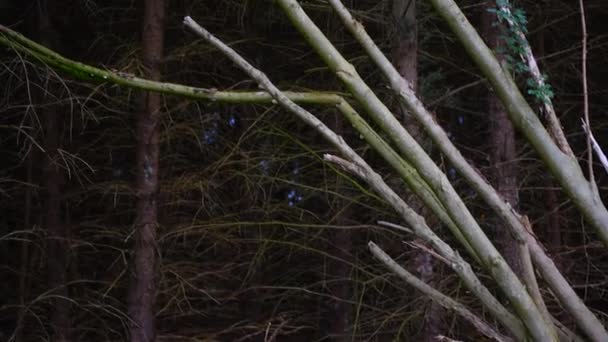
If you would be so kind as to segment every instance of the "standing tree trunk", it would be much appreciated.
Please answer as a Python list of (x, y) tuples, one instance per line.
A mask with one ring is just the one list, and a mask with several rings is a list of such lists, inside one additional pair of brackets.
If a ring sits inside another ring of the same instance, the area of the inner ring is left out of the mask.
[[(338, 228), (332, 231), (331, 241), (333, 250), (333, 256), (337, 259), (329, 259), (328, 272), (330, 282), (328, 285), (329, 291), (332, 297), (332, 304), (329, 313), (329, 334), (333, 342), (343, 342), (352, 341), (352, 336), (355, 332), (351, 331), (353, 310), (350, 302), (352, 295), (352, 289), (353, 283), (351, 279), (351, 274), (352, 270), (350, 264), (351, 258), (350, 256), (352, 247), (351, 230)], [(343, 216), (336, 219), (336, 224), (340, 226), (345, 226), (347, 221)], [(339, 201), (345, 205), (350, 205), (345, 201)], [(340, 213), (341, 216), (345, 214)]]
[[(50, 95), (50, 89), (38, 91), (38, 99), (43, 109), (39, 109), (37, 114), (42, 118), (43, 132), (44, 136), (43, 142), (46, 153), (44, 163), (43, 175), (45, 182), (44, 187), (46, 191), (44, 221), (47, 231), (47, 247), (48, 283), (53, 297), (50, 315), (50, 321), (52, 328), (52, 341), (57, 342), (69, 341), (70, 317), (70, 305), (67, 286), (67, 269), (69, 253), (68, 230), (62, 219), (62, 197), (64, 178), (62, 161), (59, 153), (60, 143), (61, 117), (55, 105), (45, 105), (45, 101), (54, 102)], [(43, 45), (52, 49), (59, 49), (59, 39), (51, 20), (49, 12), (53, 7), (54, 2), (43, 0), (37, 2), (37, 33)], [(41, 79), (41, 84), (49, 84), (46, 79)]]
[[(487, 94), (488, 117), (490, 121), (490, 153), (493, 166), (493, 184), (504, 201), (508, 202), (512, 208), (517, 209), (519, 201), (516, 164), (515, 130), (506, 112), (499, 99), (492, 93)], [(510, 232), (509, 228), (505, 226), (501, 219), (496, 219), (494, 232), (500, 252), (516, 274), (521, 278), (522, 272), (521, 255), (519, 245)], [(488, 1), (482, 10), (482, 35), (486, 41), (489, 48), (496, 52), (500, 50), (502, 43), (500, 38), (504, 25), (498, 22), (496, 15), (488, 10), (497, 6), (494, 1)], [(497, 54), (500, 61), (504, 60), (502, 56)]]
[[(18, 311), (14, 337), (15, 342), (24, 342), (24, 337), (23, 331), (24, 325), (24, 321), (26, 313), (26, 303), (29, 291), (29, 275), (28, 277), (30, 256), (29, 247), (29, 241), (21, 241), (20, 258), (20, 262), (18, 286), (19, 301), (20, 307)], [(31, 219), (32, 215), (32, 190), (29, 186), (25, 191), (23, 230), (28, 230), (32, 229)], [(32, 177), (33, 169), (34, 149), (32, 148), (26, 158), (26, 175), (25, 182), (28, 184), (32, 184), (33, 175)]]
[(51, 108), (43, 112), (45, 133), (44, 146), (47, 153), (44, 173), (46, 182), (45, 187), (47, 192), (45, 210), (45, 221), (48, 237), (48, 273), (49, 287), (54, 297), (51, 315), (51, 323), (53, 327), (53, 342), (68, 341), (68, 333), (70, 324), (68, 295), (67, 282), (68, 246), (67, 242), (68, 234), (66, 226), (62, 221), (62, 200), (61, 200), (63, 177), (61, 173), (61, 161), (57, 152), (59, 144), (59, 119), (56, 111)]
[(42, 113), (45, 133), (44, 142), (44, 147), (47, 153), (45, 164), (44, 176), (46, 181), (45, 187), (47, 192), (45, 208), (45, 222), (47, 230), (48, 247), (48, 274), (49, 288), (52, 289), (53, 303), (50, 322), (53, 327), (53, 336), (52, 341), (58, 342), (63, 341), (68, 341), (70, 322), (69, 312), (70, 304), (68, 300), (67, 277), (68, 251), (68, 232), (66, 226), (62, 220), (62, 199), (61, 201), (63, 177), (60, 164), (61, 160), (58, 153), (59, 141), (59, 119), (58, 114), (54, 108), (49, 108)]
[[(137, 202), (135, 228), (135, 239), (133, 269), (133, 277), (129, 295), (130, 334), (132, 342), (146, 342), (155, 340), (154, 308), (156, 291), (155, 277), (156, 261), (157, 196), (159, 188), (158, 183), (159, 159), (159, 119), (161, 107), (161, 99), (158, 93), (144, 92), (141, 96), (138, 106), (137, 137), (137, 167), (136, 171), (137, 183)], [(164, 0), (147, 0), (144, 5), (144, 14), (142, 38), (143, 42), (143, 51), (144, 77), (151, 80), (160, 81), (160, 65), (162, 57), (164, 33)]]
[[(392, 30), (395, 41), (393, 48), (393, 63), (401, 76), (409, 82), (416, 93), (418, 89), (418, 28), (416, 7), (418, 2), (414, 0), (393, 0), (392, 17), (393, 26)], [(436, 337), (442, 333), (442, 307), (428, 300), (425, 306), (424, 318), (419, 339), (423, 341), (436, 341)], [(414, 267), (421, 280), (432, 286), (436, 277), (435, 262), (430, 254), (420, 249), (414, 257)], [(410, 114), (404, 104), (399, 104), (399, 113), (406, 129), (418, 142), (422, 146), (428, 151), (431, 147), (429, 139), (425, 135), (424, 130)], [(438, 224), (438, 221), (431, 211), (427, 209), (423, 203), (412, 194), (408, 194), (408, 204), (425, 218), (430, 225)]]
[[(337, 342), (348, 342), (352, 341), (352, 337), (356, 332), (352, 331), (353, 327), (352, 321), (353, 315), (353, 308), (351, 302), (353, 291), (353, 282), (351, 278), (352, 269), (351, 265), (352, 259), (351, 255), (352, 251), (352, 231), (342, 228), (347, 226), (352, 222), (348, 219), (353, 214), (349, 207), (353, 204), (347, 199), (337, 199), (336, 211), (337, 213), (333, 222), (341, 227), (336, 229), (330, 230), (330, 243), (334, 258), (330, 258), (328, 262), (328, 275), (329, 281), (328, 288), (332, 297), (331, 306), (328, 316), (329, 332), (332, 341)], [(349, 198), (349, 194), (344, 192), (350, 190), (345, 188), (346, 183), (342, 177), (338, 176), (336, 183), (336, 192), (345, 194), (345, 198)], [(346, 126), (345, 119), (341, 116), (337, 114), (335, 132), (344, 132)]]
[[(559, 204), (559, 197), (560, 193), (559, 186), (555, 181), (555, 180), (549, 177), (545, 180), (546, 188), (543, 195), (546, 200), (547, 222), (545, 223), (548, 249), (551, 256), (554, 261), (560, 268), (563, 267), (559, 253), (562, 243), (562, 236), (561, 232), (562, 220)], [(538, 33), (538, 52), (537, 56), (541, 57), (545, 55), (545, 29), (541, 29)], [(561, 269), (562, 273), (566, 274), (569, 272), (563, 272), (566, 270)]]
[[(338, 228), (328, 230), (329, 248), (333, 257), (327, 259), (327, 270), (325, 276), (327, 290), (332, 300), (326, 301), (324, 322), (327, 326), (325, 333), (329, 336), (329, 340), (335, 342), (351, 342), (357, 333), (354, 318), (353, 296), (356, 285), (352, 277), (353, 270), (352, 265), (353, 259), (353, 230), (347, 229), (348, 225), (353, 223), (353, 213), (352, 189), (342, 175), (337, 174), (335, 181), (335, 192), (344, 196), (343, 198), (337, 197), (334, 203), (330, 203), (332, 217), (328, 224), (335, 224)], [(346, 136), (351, 126), (348, 121), (343, 115), (336, 112), (333, 129), (336, 133)], [(344, 40), (345, 32), (340, 29), (341, 25), (338, 21), (330, 21), (327, 30), (332, 40)], [(337, 81), (330, 76), (320, 82), (333, 85)]]

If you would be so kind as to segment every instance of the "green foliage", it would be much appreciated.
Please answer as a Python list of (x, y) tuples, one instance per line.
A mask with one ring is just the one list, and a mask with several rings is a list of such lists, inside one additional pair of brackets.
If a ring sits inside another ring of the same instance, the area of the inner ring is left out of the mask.
[(547, 78), (547, 75), (542, 75), (543, 82), (540, 84), (530, 77), (527, 81), (528, 89), (527, 93), (533, 96), (537, 99), (544, 103), (548, 103), (553, 98), (554, 94), (551, 85), (546, 82)]
[[(504, 42), (506, 47), (497, 52), (502, 54), (507, 62), (507, 66), (517, 75), (524, 75), (530, 73), (530, 69), (526, 62), (530, 49), (529, 44), (525, 36), (528, 32), (527, 26), (528, 22), (525, 12), (519, 8), (513, 9), (508, 0), (496, 0), (496, 8), (487, 9), (489, 12), (494, 13), (497, 17), (497, 21), (493, 24), (506, 23), (505, 33), (500, 37)], [(547, 82), (547, 76), (542, 74), (539, 80), (529, 76), (526, 81), (528, 94), (533, 96), (536, 100), (542, 103), (549, 103), (554, 95), (552, 88)]]

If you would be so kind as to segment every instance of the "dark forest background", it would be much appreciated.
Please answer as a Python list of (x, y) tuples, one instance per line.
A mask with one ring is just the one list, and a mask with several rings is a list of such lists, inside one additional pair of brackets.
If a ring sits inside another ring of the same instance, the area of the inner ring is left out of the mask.
[[(205, 102), (160, 95), (158, 192), (154, 194), (158, 209), (153, 251), (155, 335), (157, 341), (432, 341), (438, 334), (458, 340), (482, 340), (467, 322), (429, 303), (428, 299), (389, 273), (367, 250), (367, 242), (373, 239), (411, 272), (425, 275), (434, 286), (484, 315), (484, 309), (451, 271), (408, 242), (410, 237), (376, 224), (378, 220), (402, 222), (387, 204), (353, 176), (322, 160), (323, 153), (336, 153), (318, 134), (279, 106)], [(130, 338), (129, 291), (132, 282), (138, 201), (137, 168), (138, 124), (141, 92), (108, 84), (87, 83), (65, 75), (11, 49), (0, 49), (0, 341), (121, 341)], [(164, 3), (164, 46), (159, 64), (160, 80), (220, 90), (256, 90), (258, 86), (225, 57), (182, 26), (183, 17), (189, 15), (236, 50), (284, 90), (346, 91), (271, 0), (171, 0)], [(145, 1), (43, 0), (35, 1), (0, 0), (0, 23), (76, 61), (130, 74), (150, 76), (141, 53)], [(492, 156), (497, 147), (490, 137), (495, 118), (488, 114), (488, 91), (483, 77), (446, 26), (424, 0), (416, 2), (417, 45), (415, 49), (418, 94), (469, 161), (489, 180), (495, 183), (498, 163)], [(515, 134), (513, 158), (505, 162), (515, 171), (518, 208), (528, 215), (538, 237), (578, 293), (603, 322), (608, 319), (608, 254), (525, 140)], [(581, 25), (577, 0), (515, 1), (528, 16), (528, 39), (555, 94), (554, 103), (571, 146), (586, 170), (587, 144), (581, 125), (582, 110)], [(589, 102), (593, 133), (601, 146), (608, 147), (608, 1), (587, 1)], [(400, 109), (377, 70), (324, 1), (310, 0), (300, 4), (390, 108)], [(394, 17), (392, 1), (344, 1), (388, 56), (395, 56), (400, 18)], [(383, 161), (332, 108), (314, 106), (309, 109), (344, 138), (389, 180), (398, 181)], [(427, 149), (446, 173), (484, 229), (500, 238), (495, 217), (429, 142)], [(487, 3), (467, 0), (458, 3), (475, 26), (481, 29)], [(573, 322), (549, 293), (544, 293), (550, 311), (574, 330)], [(601, 194), (605, 196), (608, 177), (598, 162), (594, 172)], [(435, 219), (436, 231), (452, 240)]]

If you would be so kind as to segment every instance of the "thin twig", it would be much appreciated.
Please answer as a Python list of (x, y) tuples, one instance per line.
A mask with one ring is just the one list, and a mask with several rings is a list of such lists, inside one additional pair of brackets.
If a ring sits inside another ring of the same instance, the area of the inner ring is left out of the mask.
[(378, 221), (377, 224), (383, 226), (399, 230), (412, 234), (413, 232), (412, 230), (403, 226), (389, 222), (385, 221)]
[(422, 244), (415, 241), (411, 242), (405, 242), (405, 245), (406, 244), (412, 247), (412, 248), (421, 250), (425, 253), (430, 255), (434, 257), (446, 265), (449, 266), (449, 261), (440, 255), (431, 248), (428, 247)]
[(581, 41), (582, 45), (581, 60), (582, 72), (582, 76), (584, 115), (584, 120), (587, 127), (587, 137), (586, 135), (587, 148), (588, 170), (589, 182), (592, 188), (597, 192), (593, 168), (593, 155), (591, 137), (591, 127), (589, 115), (588, 87), (587, 76), (587, 31), (584, 4), (583, 0), (579, 0), (579, 1), (582, 35)]
[(595, 151), (601, 163), (605, 169), (608, 174), (608, 159), (604, 153), (602, 149), (597, 142), (594, 137), (593, 134), (587, 125), (586, 125), (584, 120), (581, 121), (583, 121), (582, 126), (585, 133), (587, 134), (591, 141), (593, 148)]
[(337, 165), (346, 171), (350, 172), (352, 174), (361, 178), (365, 178), (365, 174), (363, 170), (353, 163), (341, 158), (334, 155), (328, 154), (324, 154), (323, 156), (324, 160), (328, 161)]

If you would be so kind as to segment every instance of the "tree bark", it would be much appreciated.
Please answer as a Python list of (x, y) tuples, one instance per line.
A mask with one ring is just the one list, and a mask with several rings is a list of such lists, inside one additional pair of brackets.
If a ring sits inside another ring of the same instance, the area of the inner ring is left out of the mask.
[(60, 170), (60, 158), (57, 152), (59, 145), (59, 119), (56, 112), (52, 107), (43, 112), (45, 133), (44, 142), (44, 147), (47, 152), (44, 172), (46, 193), (45, 215), (44, 219), (47, 231), (48, 271), (49, 287), (52, 291), (53, 298), (53, 307), (51, 311), (51, 324), (53, 328), (52, 342), (69, 341), (70, 317), (70, 303), (64, 298), (68, 298), (67, 279), (68, 249), (68, 230), (61, 217), (62, 202), (61, 198), (63, 177)]
[[(157, 205), (159, 160), (159, 119), (161, 107), (161, 99), (158, 93), (144, 92), (141, 96), (138, 110), (137, 133), (137, 182), (137, 198), (133, 271), (133, 277), (129, 295), (130, 335), (133, 342), (155, 341), (155, 316), (154, 309), (156, 290), (155, 278), (156, 262), (156, 236), (158, 209)], [(164, 0), (150, 0), (145, 2), (142, 38), (143, 42), (142, 50), (145, 78), (156, 81), (160, 80), (160, 67), (163, 49), (164, 29)]]
[(62, 190), (63, 176), (61, 171), (60, 158), (57, 152), (59, 145), (59, 119), (56, 111), (51, 108), (43, 112), (45, 132), (44, 144), (47, 155), (45, 163), (45, 186), (47, 194), (45, 208), (45, 222), (47, 230), (48, 268), (48, 274), (49, 288), (52, 289), (53, 303), (51, 314), (51, 324), (53, 328), (53, 336), (52, 341), (68, 341), (70, 323), (69, 310), (70, 305), (68, 299), (67, 278), (68, 250), (68, 232), (66, 226), (62, 220)]
[[(392, 16), (394, 44), (393, 49), (393, 63), (401, 76), (409, 82), (414, 92), (418, 91), (418, 26), (417, 21), (416, 0), (393, 0)], [(439, 305), (429, 299), (425, 306), (424, 318), (421, 329), (420, 336), (420, 341), (436, 341), (436, 336), (441, 335), (443, 310)], [(415, 269), (422, 281), (432, 286), (436, 285), (436, 270), (437, 264), (432, 256), (424, 250), (418, 250), (413, 259)], [(431, 144), (422, 127), (411, 115), (403, 103), (399, 103), (399, 108), (398, 112), (405, 127), (412, 136), (428, 153)], [(415, 210), (420, 213), (431, 226), (440, 222), (418, 197), (410, 192), (403, 198), (408, 198), (408, 204)]]
[[(352, 266), (353, 231), (342, 228), (348, 226), (352, 221), (353, 210), (351, 209), (353, 192), (348, 186), (348, 182), (338, 173), (335, 183), (336, 193), (343, 194), (343, 198), (337, 197), (331, 207), (336, 208), (331, 212), (332, 218), (329, 224), (336, 224), (338, 228), (328, 230), (329, 247), (333, 256), (327, 259), (326, 286), (331, 297), (329, 309), (326, 306), (327, 334), (332, 342), (350, 342), (357, 332), (353, 324), (354, 314), (354, 308), (351, 302), (354, 291), (354, 283), (352, 279)], [(346, 118), (341, 113), (336, 113), (333, 130), (338, 134), (345, 136), (351, 126)], [(344, 40), (344, 32), (340, 30), (340, 23), (332, 20), (327, 28), (333, 38), (337, 40)], [(333, 79), (328, 82), (336, 83)]]
[[(30, 256), (29, 247), (30, 241), (22, 241), (20, 251), (20, 264), (18, 284), (19, 301), (20, 307), (18, 311), (16, 325), (14, 335), (14, 340), (17, 342), (23, 342), (24, 340), (23, 330), (26, 311), (26, 303), (29, 291), (29, 276), (28, 278)], [(24, 216), (23, 229), (28, 230), (32, 228), (31, 222), (32, 212), (32, 189), (28, 187), (25, 194), (24, 209)], [(28, 184), (32, 184), (33, 162), (34, 149), (32, 148), (26, 158), (26, 177), (25, 182)]]
[[(355, 331), (351, 331), (353, 314), (353, 308), (350, 302), (353, 292), (353, 283), (351, 279), (352, 268), (351, 266), (352, 241), (351, 230), (341, 228), (345, 227), (350, 223), (349, 216), (353, 213), (349, 209), (351, 202), (347, 199), (337, 199), (336, 209), (337, 211), (334, 221), (340, 228), (330, 230), (330, 247), (335, 258), (328, 259), (328, 289), (332, 298), (327, 318), (329, 327), (328, 331), (331, 341), (338, 342), (350, 342)], [(348, 126), (343, 117), (336, 114), (336, 124), (335, 131), (339, 134), (344, 132), (344, 128)], [(336, 181), (337, 193), (344, 193), (344, 186), (346, 182), (339, 176)], [(351, 197), (346, 193), (346, 198)]]
[[(559, 250), (562, 246), (561, 221), (561, 213), (559, 209), (559, 196), (560, 192), (557, 185), (554, 180), (549, 178), (544, 181), (546, 185), (547, 190), (545, 190), (547, 215), (547, 221), (545, 224), (546, 232), (548, 239), (547, 244), (549, 253), (554, 261), (563, 272)], [(545, 29), (541, 29), (538, 35), (538, 56), (545, 56)]]
[[(69, 253), (68, 234), (68, 229), (62, 219), (62, 198), (64, 178), (63, 167), (59, 153), (61, 132), (61, 117), (55, 105), (45, 106), (37, 111), (38, 116), (42, 118), (44, 148), (46, 152), (43, 165), (44, 188), (46, 193), (44, 208), (44, 221), (47, 231), (47, 251), (48, 283), (53, 297), (50, 315), (50, 322), (52, 329), (51, 341), (60, 342), (69, 341), (70, 319), (70, 302), (66, 299), (69, 297), (67, 285), (67, 273)], [(37, 6), (37, 33), (42, 44), (50, 49), (59, 49), (59, 38), (51, 19), (49, 11), (53, 9), (54, 1), (38, 1)], [(47, 89), (37, 93), (40, 104), (45, 104), (46, 100), (53, 101), (47, 97), (51, 89)], [(41, 82), (48, 84), (43, 78)]]
[[(328, 332), (332, 342), (346, 342), (352, 340), (351, 333), (353, 307), (349, 302), (352, 296), (352, 288), (350, 258), (352, 246), (351, 231), (339, 228), (330, 232), (333, 254), (337, 259), (330, 259), (328, 263), (329, 284), (328, 285), (329, 291), (332, 297), (328, 318), (329, 331)], [(336, 223), (341, 226), (345, 225), (345, 218), (339, 217)], [(339, 201), (343, 204), (348, 205), (345, 201)], [(338, 215), (344, 215), (343, 213)]]
[[(500, 196), (516, 210), (519, 203), (519, 196), (517, 182), (516, 159), (515, 130), (500, 100), (491, 91), (487, 95), (487, 106), (489, 122), (489, 133), (490, 153), (492, 165), (493, 185)], [(494, 234), (497, 240), (499, 249), (507, 262), (518, 276), (522, 278), (522, 270), (521, 255), (519, 245), (504, 222), (497, 218), (494, 223)], [(482, 34), (489, 48), (494, 51), (501, 62), (505, 59), (497, 53), (503, 45), (501, 39), (503, 24), (499, 23), (495, 14), (488, 10), (496, 8), (496, 4), (492, 1), (488, 1), (482, 10)]]

